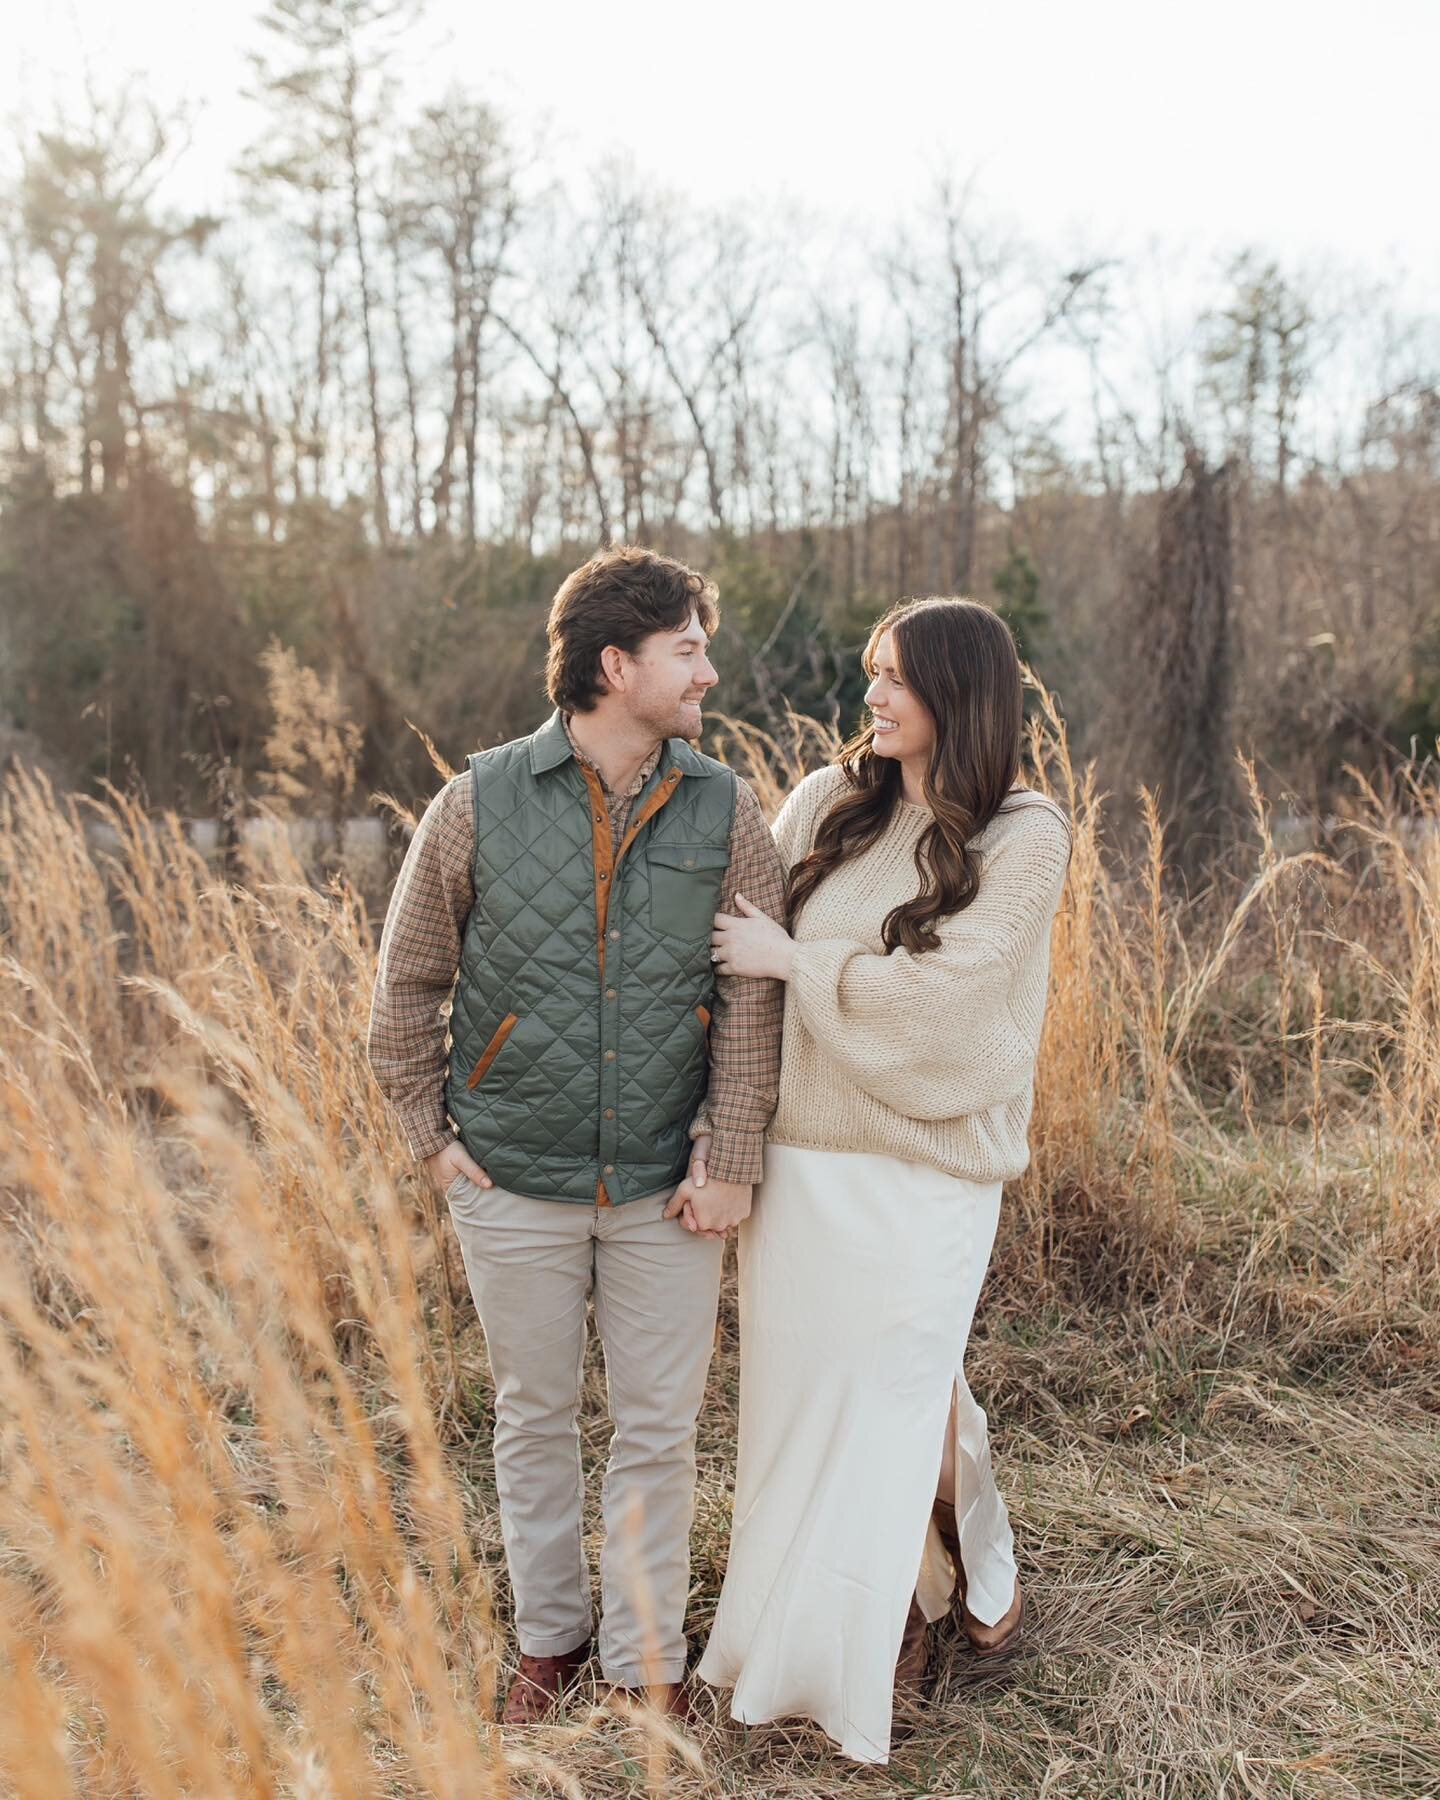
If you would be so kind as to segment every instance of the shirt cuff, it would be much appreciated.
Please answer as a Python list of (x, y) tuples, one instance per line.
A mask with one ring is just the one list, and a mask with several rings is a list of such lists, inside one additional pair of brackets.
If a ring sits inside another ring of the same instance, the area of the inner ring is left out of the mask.
[(444, 1121), (438, 1123), (427, 1117), (424, 1121), (402, 1121), (411, 1153), (416, 1161), (424, 1161), (456, 1141), (456, 1135)]
[(763, 1176), (764, 1131), (747, 1132), (730, 1130), (714, 1133), (709, 1158), (706, 1165), (708, 1176), (731, 1183), (755, 1185)]

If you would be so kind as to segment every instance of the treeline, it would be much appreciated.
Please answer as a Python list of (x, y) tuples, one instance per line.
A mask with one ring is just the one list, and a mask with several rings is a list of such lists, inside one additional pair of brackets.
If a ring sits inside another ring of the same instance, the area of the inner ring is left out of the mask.
[(414, 107), (386, 79), (417, 12), (391, 0), (269, 0), (254, 76), (269, 117), (225, 217), (179, 214), (164, 196), (182, 141), (174, 123), (129, 93), (15, 143), (0, 201), (0, 745), (48, 760), (68, 781), (137, 784), (152, 801), (203, 809), (255, 779), (274, 720), (265, 671), (275, 643), (337, 687), (362, 736), (362, 781), (412, 794), (429, 785), (417, 723), (452, 757), (534, 724), (546, 603), (561, 573), (603, 541), (640, 539), (697, 560), (720, 580), (725, 620), (718, 646), (727, 709), (768, 724), (788, 705), (851, 722), (861, 689), (854, 656), (868, 619), (899, 594), (968, 591), (1001, 606), (1109, 784), (1157, 783), (1166, 807), (1200, 823), (1228, 807), (1233, 746), (1252, 747), (1270, 787), (1304, 809), (1327, 806), (1349, 761), (1373, 765), (1440, 728), (1440, 391), (1435, 330), (1353, 276), (1310, 276), (1253, 250), (1234, 256), (1179, 326), (1146, 297), (1149, 271), (1095, 253), (1058, 258), (985, 222), (958, 189), (914, 196), (874, 243), (769, 215), (699, 209), (614, 165), (568, 191), (486, 98), (455, 86)]

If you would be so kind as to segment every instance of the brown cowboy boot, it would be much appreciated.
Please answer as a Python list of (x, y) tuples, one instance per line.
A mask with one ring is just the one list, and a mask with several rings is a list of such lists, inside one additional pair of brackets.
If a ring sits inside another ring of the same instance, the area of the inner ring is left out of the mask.
[(1025, 1624), (1025, 1597), (1017, 1579), (1015, 1593), (1012, 1599), (1013, 1619), (1008, 1611), (1004, 1618), (1010, 1621), (999, 1638), (987, 1639), (976, 1634), (996, 1630), (1005, 1620), (999, 1621), (994, 1625), (986, 1625), (967, 1610), (963, 1614), (963, 1625), (974, 1655), (981, 1660), (1004, 1656), (1013, 1650), (1023, 1635)]
[(942, 1542), (957, 1571), (957, 1599), (966, 1636), (976, 1656), (982, 1660), (999, 1656), (1011, 1651), (1021, 1638), (1025, 1620), (1025, 1600), (1017, 1580), (1018, 1611), (1008, 1627), (999, 1638), (992, 1641), (975, 1634), (991, 1631), (994, 1627), (985, 1625), (970, 1613), (965, 1603), (968, 1589), (968, 1583), (961, 1555), (954, 1505), (937, 1497), (933, 1506), (932, 1515)]
[(589, 1658), (592, 1646), (588, 1641), (575, 1649), (558, 1656), (532, 1656), (521, 1653), (517, 1673), (508, 1693), (502, 1717), (502, 1724), (519, 1726), (536, 1724), (546, 1716)]
[(917, 1697), (921, 1694), (924, 1677), (928, 1668), (930, 1651), (930, 1627), (916, 1597), (912, 1596), (904, 1626), (895, 1672), (895, 1687), (897, 1698), (902, 1696)]
[(967, 1579), (961, 1557), (957, 1521), (953, 1504), (937, 1497), (932, 1507), (932, 1516), (943, 1545), (956, 1570), (959, 1598), (963, 1604), (967, 1589)]

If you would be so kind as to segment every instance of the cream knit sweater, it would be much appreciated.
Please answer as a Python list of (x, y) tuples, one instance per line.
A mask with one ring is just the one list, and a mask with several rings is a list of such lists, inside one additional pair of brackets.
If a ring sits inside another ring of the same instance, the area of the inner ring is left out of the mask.
[[(766, 1141), (821, 1149), (884, 1152), (984, 1184), (1011, 1179), (1026, 1168), (1033, 1081), (1047, 995), (1050, 929), (1066, 878), (1070, 831), (1062, 810), (1036, 792), (1016, 789), (1003, 812), (974, 841), (982, 860), (977, 897), (941, 923), (939, 949), (915, 955), (901, 948), (884, 955), (880, 929), (888, 912), (920, 888), (913, 851), (931, 816), (927, 807), (901, 802), (880, 840), (831, 872), (806, 902), (795, 927), (796, 951), (786, 993), (779, 1099)], [(772, 829), (787, 870), (810, 849), (818, 824), (845, 786), (843, 771), (831, 766), (807, 776), (790, 795)]]

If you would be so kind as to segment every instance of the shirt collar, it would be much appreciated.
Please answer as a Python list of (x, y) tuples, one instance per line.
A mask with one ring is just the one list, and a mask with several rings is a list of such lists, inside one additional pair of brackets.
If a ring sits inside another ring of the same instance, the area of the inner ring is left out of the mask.
[[(607, 792), (611, 791), (610, 785), (597, 765), (576, 742), (570, 727), (571, 715), (561, 714), (562, 727), (575, 759), (583, 766), (593, 769), (600, 779)], [(658, 765), (663, 748), (663, 743), (657, 745), (640, 766), (625, 793), (625, 797), (632, 798), (638, 793)]]
[[(530, 740), (530, 756), (532, 771), (537, 774), (549, 772), (573, 757), (586, 766), (594, 766), (574, 742), (568, 727), (568, 717), (557, 709), (548, 721), (532, 734)], [(683, 738), (668, 739), (671, 760), (687, 776), (703, 777), (716, 773), (719, 766), (697, 754)], [(663, 743), (648, 757), (638, 773), (631, 793), (636, 792), (655, 770), (666, 747)]]

